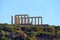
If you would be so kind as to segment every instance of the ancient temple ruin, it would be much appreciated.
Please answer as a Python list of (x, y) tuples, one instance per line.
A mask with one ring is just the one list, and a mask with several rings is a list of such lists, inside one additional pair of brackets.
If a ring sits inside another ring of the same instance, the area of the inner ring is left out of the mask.
[(42, 17), (41, 16), (35, 17), (37, 16), (33, 17), (35, 16), (31, 17), (27, 14), (19, 14), (21, 15), (17, 15), (13, 16), (15, 17), (11, 16), (11, 24), (13, 24), (13, 20), (14, 20), (14, 24), (18, 25), (21, 24), (27, 24), (38, 25), (42, 25)]

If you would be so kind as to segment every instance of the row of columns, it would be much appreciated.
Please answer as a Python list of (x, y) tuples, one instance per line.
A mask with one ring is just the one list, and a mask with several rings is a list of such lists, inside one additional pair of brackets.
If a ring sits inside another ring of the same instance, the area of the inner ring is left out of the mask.
[[(26, 24), (28, 22), (29, 24), (29, 20), (25, 21), (27, 20), (25, 19), (29, 17), (26, 15), (22, 15), (18, 16), (15, 16), (15, 24)], [(18, 18), (17, 19), (17, 17), (18, 17)]]
[[(31, 19), (31, 21), (33, 25), (33, 21), (34, 21), (34, 25), (40, 25), (41, 24), (42, 25), (42, 17), (29, 17), (29, 19)], [(38, 21), (38, 23), (36, 24), (36, 21)], [(40, 21), (39, 19), (41, 19)], [(36, 19), (38, 19), (36, 20)], [(34, 19), (34, 20), (33, 19)], [(41, 22), (40, 22), (41, 21)]]
[[(42, 26), (42, 17), (35, 17), (30, 17), (26, 15), (15, 15), (15, 24), (27, 24), (32, 23), (33, 25), (33, 21), (34, 21), (34, 25), (36, 25), (36, 18), (37, 18), (38, 21), (37, 25), (40, 25), (41, 24)], [(11, 24), (13, 24), (13, 16), (11, 16)], [(39, 20), (40, 18), (41, 20)], [(41, 23), (39, 22), (41, 21)], [(31, 20), (30, 21), (30, 19), (31, 19)], [(33, 20), (33, 19), (34, 19), (34, 20)]]

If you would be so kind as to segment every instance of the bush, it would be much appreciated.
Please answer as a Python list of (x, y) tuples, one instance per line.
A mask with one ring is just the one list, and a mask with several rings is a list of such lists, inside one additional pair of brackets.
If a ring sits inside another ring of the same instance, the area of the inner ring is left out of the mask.
[(31, 27), (31, 30), (37, 32), (38, 30), (38, 28), (36, 27)]
[(30, 40), (30, 37), (26, 37), (25, 40)]
[(0, 30), (2, 30), (2, 26), (0, 24)]
[(28, 32), (26, 33), (30, 38), (31, 36), (31, 38), (35, 36), (35, 34), (32, 30), (32, 32)]

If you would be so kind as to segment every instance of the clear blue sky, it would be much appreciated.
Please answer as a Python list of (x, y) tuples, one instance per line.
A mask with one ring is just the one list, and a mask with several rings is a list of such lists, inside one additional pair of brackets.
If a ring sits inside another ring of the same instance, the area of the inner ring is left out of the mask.
[(31, 16), (42, 16), (43, 18), (43, 23), (45, 24), (56, 25), (60, 25), (60, 0), (0, 0), (0, 23), (10, 23), (11, 21), (11, 16), (17, 14), (29, 14)]

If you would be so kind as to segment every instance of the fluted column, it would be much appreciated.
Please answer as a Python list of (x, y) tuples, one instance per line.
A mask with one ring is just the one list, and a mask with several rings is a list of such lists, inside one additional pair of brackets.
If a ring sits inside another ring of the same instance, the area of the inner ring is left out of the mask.
[(25, 25), (26, 21), (25, 19), (26, 19), (24, 15), (24, 23)]
[(42, 16), (41, 18), (41, 26), (42, 24)]
[(21, 17), (21, 25), (22, 23), (22, 15)]
[(28, 18), (27, 16), (28, 20), (28, 24), (30, 19), (29, 16)]
[(11, 24), (13, 24), (13, 16), (11, 16)]
[(20, 19), (18, 15), (18, 24), (20, 24)]
[(36, 24), (36, 17), (35, 19), (35, 26)]
[(20, 24), (20, 20), (19, 16), (16, 16), (16, 24)]
[(32, 21), (31, 22), (33, 25), (33, 18), (31, 18)]
[(22, 18), (22, 25), (23, 23), (23, 16)]
[(38, 19), (38, 26), (39, 24), (39, 17)]
[(16, 25), (16, 14), (15, 17), (15, 22), (14, 22)]

